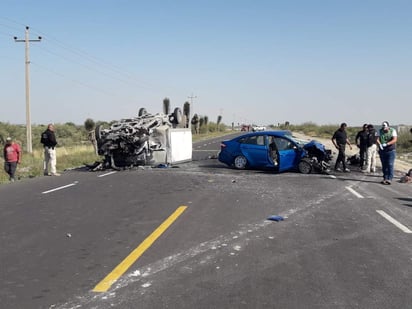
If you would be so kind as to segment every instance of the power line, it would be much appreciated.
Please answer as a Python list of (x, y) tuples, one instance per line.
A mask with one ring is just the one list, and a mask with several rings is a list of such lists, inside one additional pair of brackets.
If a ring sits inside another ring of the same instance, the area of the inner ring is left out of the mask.
[[(53, 44), (67, 52), (69, 52), (85, 61), (98, 65), (98, 69), (92, 67), (92, 66), (76, 61), (56, 52), (42, 48), (41, 49), (49, 53), (62, 58), (69, 62), (74, 62), (90, 70), (98, 73), (127, 84), (137, 86), (143, 89), (154, 90), (154, 86), (144, 81), (138, 80), (133, 74), (115, 66), (103, 60), (97, 58), (79, 49), (74, 48), (47, 34), (33, 27), (30, 28), (32, 34), (40, 35), (43, 41), (47, 41)], [(4, 20), (4, 21), (19, 25), (25, 25), (9, 18), (0, 16), (0, 20)], [(0, 23), (0, 26), (15, 30), (17, 28), (8, 24)], [(102, 71), (102, 68), (119, 75), (116, 77), (106, 72)], [(9, 34), (4, 33), (5, 37)]]
[[(149, 89), (154, 87), (148, 83), (137, 79), (133, 74), (115, 66), (105, 61), (91, 55), (86, 52), (79, 49), (74, 48), (68, 45), (53, 37), (39, 31), (37, 31), (43, 38), (55, 44), (59, 47), (65, 49), (63, 50), (68, 51), (77, 56), (81, 57), (82, 60), (85, 60), (99, 66), (99, 68), (104, 67), (108, 70), (112, 72), (122, 76), (122, 78), (126, 78), (135, 82), (134, 84), (139, 84), (139, 87)], [(63, 55), (59, 57), (65, 58)], [(82, 64), (81, 65), (85, 66), (87, 65)], [(90, 68), (90, 66), (86, 67)], [(127, 83), (131, 84), (130, 82)]]
[(116, 94), (105, 91), (106, 90), (94, 86), (71, 78), (61, 73), (54, 70), (48, 68), (35, 62), (30, 62), (36, 67), (38, 67), (48, 72), (60, 77), (64, 79), (66, 79), (74, 83), (101, 93), (106, 95), (113, 96), (113, 97), (117, 96)]
[[(62, 59), (70, 64), (74, 63), (88, 70), (96, 73), (100, 76), (109, 78), (120, 82), (125, 85), (130, 85), (154, 93), (163, 93), (172, 90), (166, 85), (156, 85), (156, 82), (152, 83), (136, 76), (133, 72), (127, 71), (104, 60), (98, 58), (82, 50), (72, 46), (52, 36), (33, 27), (30, 27), (30, 33), (32, 36), (37, 35), (42, 38), (42, 42), (47, 43), (47, 48), (41, 44), (37, 50), (41, 51), (49, 59), (51, 55)], [(43, 69), (61, 77), (67, 79), (84, 87), (89, 88), (95, 91), (113, 96), (118, 94), (111, 94), (104, 90), (98, 87), (90, 85), (89, 80), (82, 82), (78, 75), (74, 78), (67, 74), (61, 74), (61, 71), (55, 66), (51, 67), (36, 57), (36, 62), (27, 61), (27, 65), (33, 69), (33, 65), (39, 69)], [(16, 29), (16, 25), (20, 26), (24, 24), (0, 16), (0, 29), (4, 32), (9, 32), (9, 29)], [(29, 114), (26, 118), (30, 117), (30, 100), (26, 109), (26, 114)], [(28, 95), (30, 90), (27, 90), (26, 95)], [(194, 96), (191, 100), (193, 105)], [(28, 129), (31, 130), (31, 124)], [(30, 147), (30, 141), (27, 146)], [(31, 132), (29, 136), (31, 139)], [(26, 122), (30, 122), (30, 119)]]
[[(53, 51), (46, 48), (41, 48), (39, 49), (43, 50), (51, 55), (62, 58), (63, 59), (70, 63), (74, 63), (79, 65), (83, 67), (92, 72), (97, 73), (101, 76), (105, 76), (112, 79), (119, 81), (123, 83), (136, 86), (136, 84), (129, 80), (122, 77), (117, 77), (109, 74), (105, 71), (100, 69), (96, 69), (96, 68), (92, 66), (69, 58), (63, 55), (61, 55)], [(140, 88), (147, 89), (151, 89), (149, 88), (144, 86), (138, 85)]]

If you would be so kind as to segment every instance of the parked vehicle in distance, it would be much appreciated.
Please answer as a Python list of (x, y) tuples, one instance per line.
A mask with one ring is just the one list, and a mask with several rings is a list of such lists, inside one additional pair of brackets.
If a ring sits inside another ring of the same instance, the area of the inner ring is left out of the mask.
[(252, 127), (252, 130), (253, 132), (264, 131), (266, 130), (266, 127), (264, 126), (258, 126), (256, 125)]
[(248, 132), (251, 130), (251, 126), (249, 125), (242, 124), (241, 127), (241, 131)]
[(309, 142), (300, 140), (292, 136), (292, 132), (284, 130), (285, 131), (262, 131), (244, 134), (230, 140), (222, 141), (221, 146), (221, 150), (218, 156), (219, 161), (229, 166), (238, 169), (268, 169), (278, 172), (282, 172), (292, 170), (296, 170), (302, 173), (307, 174), (313, 172), (329, 172), (330, 165), (329, 162), (332, 158), (331, 154), (331, 150), (327, 150), (323, 144), (313, 140)]

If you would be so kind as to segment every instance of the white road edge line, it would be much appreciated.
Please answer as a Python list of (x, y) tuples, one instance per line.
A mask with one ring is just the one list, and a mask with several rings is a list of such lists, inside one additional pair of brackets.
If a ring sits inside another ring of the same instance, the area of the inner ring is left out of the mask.
[(349, 186), (345, 187), (345, 188), (357, 197), (360, 198), (364, 198), (364, 197), (353, 189), (350, 187)]
[(111, 171), (113, 172), (108, 172), (108, 173), (97, 176), (98, 177), (104, 177), (118, 172), (116, 171)]
[(383, 211), (381, 210), (376, 210), (376, 212), (380, 214), (383, 217), (400, 229), (404, 232), (407, 233), (412, 233), (412, 231), (408, 228), (390, 216)]
[(57, 188), (42, 192), (42, 194), (45, 194), (60, 190), (65, 188), (73, 186), (77, 184), (77, 182), (74, 182), (74, 183), (59, 187), (57, 187)]

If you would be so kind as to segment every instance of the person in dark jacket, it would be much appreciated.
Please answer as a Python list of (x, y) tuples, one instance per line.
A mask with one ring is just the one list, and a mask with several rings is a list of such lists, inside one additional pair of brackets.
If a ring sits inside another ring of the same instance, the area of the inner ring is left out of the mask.
[(362, 130), (358, 132), (355, 138), (356, 144), (359, 149), (360, 165), (360, 169), (362, 170), (364, 169), (365, 161), (366, 154), (368, 146), (368, 138), (369, 132), (367, 128), (368, 124), (364, 124)]
[[(44, 147), (44, 175), (47, 176), (61, 176), (56, 170), (57, 157), (56, 156), (56, 147), (57, 143), (54, 130), (54, 124), (49, 124), (46, 131), (42, 132), (41, 141)], [(50, 165), (50, 173), (49, 173), (49, 163)]]
[(334, 135), (333, 133), (332, 141), (337, 150), (339, 151), (337, 159), (335, 165), (335, 171), (337, 171), (341, 172), (342, 170), (339, 166), (340, 162), (342, 165), (344, 173), (345, 172), (350, 172), (350, 171), (346, 166), (346, 156), (345, 154), (346, 144), (349, 145), (350, 149), (352, 149), (351, 143), (347, 137), (346, 129), (347, 125), (346, 123), (342, 123), (339, 129), (335, 131)]
[(377, 144), (376, 146), (378, 136), (376, 131), (373, 125), (371, 124), (370, 124), (367, 126), (368, 130), (367, 148), (366, 157), (366, 168), (361, 172), (372, 173), (376, 173), (376, 162), (377, 148)]

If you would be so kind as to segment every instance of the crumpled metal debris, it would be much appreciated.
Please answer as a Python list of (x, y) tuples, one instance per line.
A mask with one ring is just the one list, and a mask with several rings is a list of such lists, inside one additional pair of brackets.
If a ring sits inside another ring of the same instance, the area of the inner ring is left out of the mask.
[(166, 134), (169, 128), (176, 128), (182, 121), (182, 113), (180, 108), (175, 108), (174, 113), (168, 114), (158, 113), (154, 115), (147, 113), (145, 109), (140, 109), (138, 117), (127, 119), (123, 119), (112, 124), (110, 128), (104, 128), (99, 124), (95, 130), (95, 136), (98, 154), (104, 157), (104, 161), (100, 164), (88, 168), (91, 170), (98, 170), (108, 168), (112, 168), (116, 169), (150, 164), (155, 162), (153, 155), (153, 151), (164, 150), (168, 147)]

